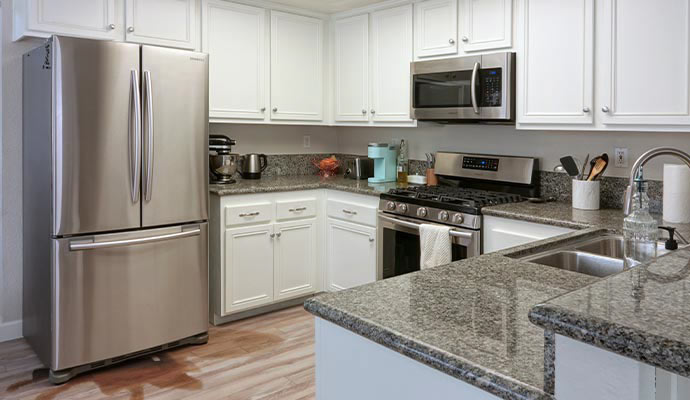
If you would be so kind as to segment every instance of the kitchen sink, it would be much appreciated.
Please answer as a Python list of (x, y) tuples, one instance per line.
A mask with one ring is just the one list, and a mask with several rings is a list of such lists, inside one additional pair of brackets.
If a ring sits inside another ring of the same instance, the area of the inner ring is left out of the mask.
[[(622, 259), (624, 258), (624, 240), (622, 236), (618, 235), (609, 235), (605, 236), (599, 237), (574, 246), (574, 250), (610, 257)], [(658, 242), (657, 247), (657, 255), (660, 256), (669, 252), (665, 247), (663, 242)]]
[(568, 250), (564, 251), (558, 251), (540, 255), (526, 260), (535, 263), (593, 276), (603, 277), (617, 273), (624, 269), (624, 263), (623, 259), (609, 257), (578, 251), (573, 251)]

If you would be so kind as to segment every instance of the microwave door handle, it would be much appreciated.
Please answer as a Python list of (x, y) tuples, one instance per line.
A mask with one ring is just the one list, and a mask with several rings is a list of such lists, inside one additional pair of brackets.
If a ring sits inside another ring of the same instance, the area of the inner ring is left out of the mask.
[(479, 114), (479, 109), (477, 101), (477, 97), (476, 88), (477, 78), (480, 66), (480, 62), (475, 62), (472, 73), (471, 84), (471, 96), (472, 106), (475, 114)]

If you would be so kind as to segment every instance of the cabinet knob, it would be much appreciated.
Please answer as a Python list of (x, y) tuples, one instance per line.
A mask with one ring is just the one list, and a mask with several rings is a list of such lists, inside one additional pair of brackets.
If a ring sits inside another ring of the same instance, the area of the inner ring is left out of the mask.
[(373, 242), (376, 240), (374, 238), (370, 237), (369, 240), (369, 242)]
[(113, 30), (117, 27), (116, 26), (115, 24), (109, 24), (108, 27), (108, 29)]
[(367, 110), (366, 109), (362, 109), (362, 114), (365, 115), (367, 114)]
[(272, 110), (274, 113), (278, 111), (278, 108), (276, 107), (275, 106)]
[(279, 238), (280, 238), (282, 234), (283, 233), (279, 232), (275, 235)]
[(274, 238), (275, 236), (276, 235), (272, 233), (271, 235), (270, 233), (270, 238)]
[(135, 27), (131, 26), (127, 28), (127, 32), (131, 33), (134, 32), (134, 28)]
[(466, 36), (463, 36), (462, 39), (463, 42), (468, 42), (469, 40), (470, 39)]
[(455, 40), (451, 38), (450, 40), (449, 38), (449, 44), (453, 45), (455, 44)]
[(607, 106), (603, 106), (602, 108), (602, 112), (607, 113), (610, 111), (609, 107)]
[(375, 114), (376, 112), (373, 108), (370, 112), (371, 114)]
[(588, 107), (584, 107), (583, 110), (584, 113), (588, 113), (590, 112), (590, 108)]
[(266, 107), (262, 107), (260, 110), (262, 113), (266, 111)]

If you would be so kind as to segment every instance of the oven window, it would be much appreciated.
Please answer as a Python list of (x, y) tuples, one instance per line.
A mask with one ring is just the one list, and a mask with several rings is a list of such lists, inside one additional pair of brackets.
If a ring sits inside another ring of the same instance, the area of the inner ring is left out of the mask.
[[(384, 279), (420, 270), (420, 239), (418, 234), (412, 234), (387, 228), (383, 230), (383, 236), (382, 271)], [(467, 258), (467, 247), (457, 244), (452, 244), (452, 261), (461, 260)]]
[(413, 108), (453, 108), (472, 107), (471, 94), (471, 86), (472, 70), (463, 71), (423, 74), (414, 75), (413, 80), (414, 89)]

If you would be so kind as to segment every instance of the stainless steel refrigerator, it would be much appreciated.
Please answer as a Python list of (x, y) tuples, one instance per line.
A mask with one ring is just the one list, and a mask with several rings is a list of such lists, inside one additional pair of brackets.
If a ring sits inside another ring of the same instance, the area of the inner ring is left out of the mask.
[(24, 281), (23, 334), (49, 369), (52, 382), (62, 383), (76, 374), (139, 355), (187, 343), (205, 343), (208, 338), (208, 246), (207, 242), (208, 194), (208, 56), (201, 53), (133, 44), (53, 36), (42, 46), (23, 56), (23, 273)]

